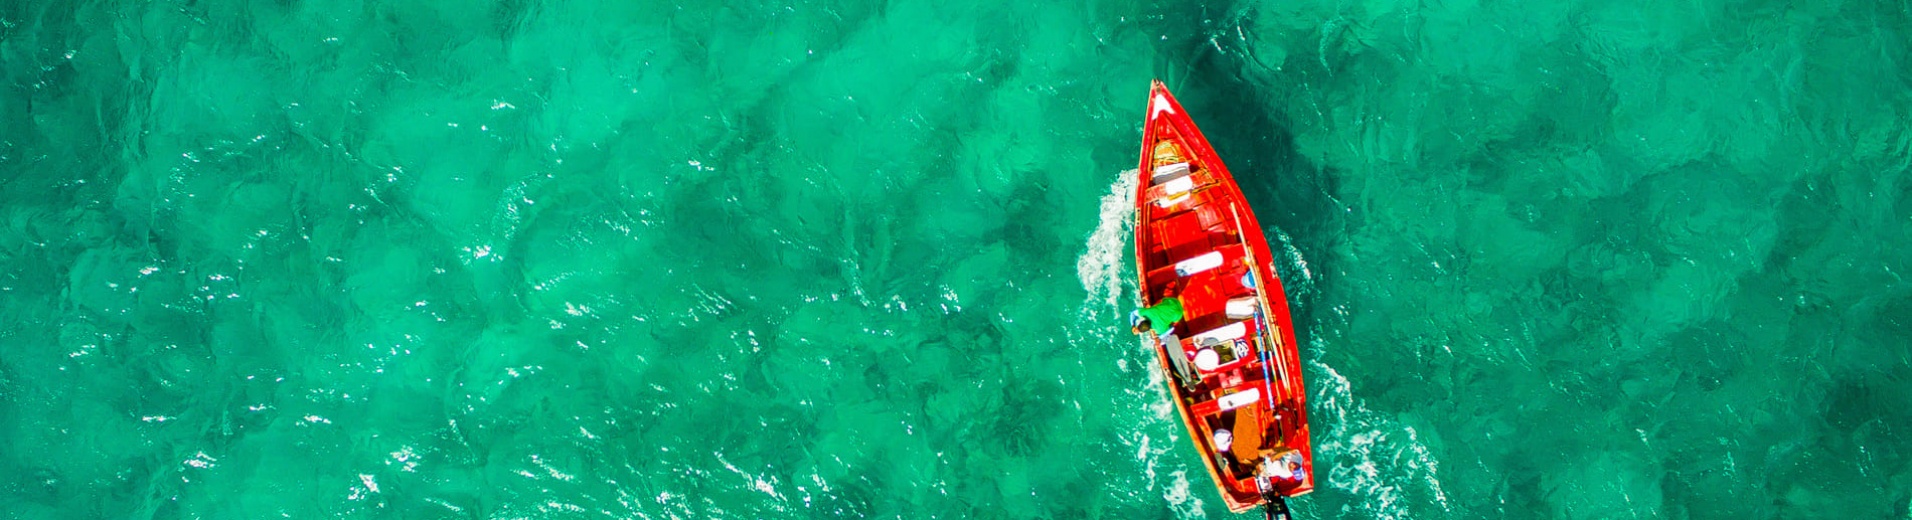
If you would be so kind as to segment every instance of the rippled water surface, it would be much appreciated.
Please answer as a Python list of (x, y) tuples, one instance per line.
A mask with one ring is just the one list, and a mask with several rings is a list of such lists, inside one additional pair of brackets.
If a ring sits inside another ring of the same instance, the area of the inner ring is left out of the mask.
[(1167, 80), (1236, 172), (1277, 252), (1301, 328), (1321, 488), (1294, 503), (1303, 518), (1907, 518), (1912, 510), (1912, 45), (1912, 5), (1901, 1), (1529, 1), (956, 2), (352, 1), (47, 1), (0, 3), (0, 518), (1228, 518), (1163, 395), (1150, 354), (1120, 328), (1133, 297), (1127, 170), (1133, 166), (1149, 78)]

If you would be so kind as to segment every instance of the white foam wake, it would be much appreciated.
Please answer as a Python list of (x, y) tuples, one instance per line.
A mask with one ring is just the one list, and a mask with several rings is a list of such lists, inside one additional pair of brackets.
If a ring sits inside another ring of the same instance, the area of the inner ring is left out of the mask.
[(1309, 421), (1327, 435), (1317, 438), (1316, 454), (1326, 458), (1317, 460), (1317, 471), (1324, 467), (1329, 468), (1324, 483), (1358, 497), (1357, 506), (1374, 518), (1391, 520), (1425, 517), (1429, 514), (1416, 514), (1410, 506), (1415, 501), (1430, 498), (1445, 512), (1452, 512), (1438, 478), (1437, 461), (1412, 427), (1369, 409), (1359, 400), (1353, 397), (1349, 380), (1324, 363), (1310, 362), (1324, 378), (1317, 378), (1321, 385), (1316, 404), (1311, 407), (1319, 420)]
[(1286, 257), (1288, 267), (1292, 268), (1292, 272), (1299, 275), (1299, 280), (1283, 272), (1282, 282), (1291, 306), (1303, 303), (1311, 298), (1317, 281), (1315, 274), (1299, 249), (1293, 245), (1293, 238), (1278, 228), (1272, 228), (1277, 240), (1271, 242), (1271, 247), (1278, 247)]
[(1077, 261), (1078, 278), (1088, 295), (1086, 309), (1092, 318), (1100, 316), (1103, 311), (1118, 311), (1124, 294), (1125, 267), (1128, 254), (1128, 243), (1134, 224), (1134, 199), (1137, 180), (1137, 170), (1128, 170), (1121, 173), (1101, 198), (1097, 226), (1088, 238), (1085, 252)]
[[(1179, 518), (1205, 518), (1204, 502), (1199, 496), (1198, 485), (1190, 482), (1188, 467), (1175, 458), (1188, 440), (1181, 437), (1163, 375), (1157, 366), (1153, 343), (1123, 330), (1124, 324), (1117, 322), (1127, 306), (1133, 306), (1135, 283), (1132, 279), (1129, 244), (1135, 224), (1134, 200), (1139, 172), (1132, 169), (1119, 173), (1100, 200), (1097, 226), (1087, 238), (1084, 251), (1077, 261), (1078, 278), (1087, 294), (1080, 311), (1085, 326), (1081, 334), (1107, 338), (1102, 334), (1113, 334), (1125, 339), (1117, 340), (1117, 345), (1133, 345), (1134, 350), (1117, 359), (1115, 364), (1121, 371), (1143, 370), (1147, 381), (1140, 387), (1123, 389), (1129, 401), (1147, 404), (1120, 412), (1134, 429), (1122, 435), (1124, 443), (1133, 450), (1143, 472), (1138, 491), (1159, 496)], [(1148, 431), (1158, 431), (1166, 434), (1166, 438), (1151, 438)]]

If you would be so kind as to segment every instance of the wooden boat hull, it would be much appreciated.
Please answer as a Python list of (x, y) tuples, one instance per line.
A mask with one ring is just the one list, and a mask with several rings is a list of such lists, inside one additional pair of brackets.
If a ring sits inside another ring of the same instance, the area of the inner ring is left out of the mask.
[[(1255, 476), (1268, 474), (1264, 464), (1277, 459), (1281, 468), (1297, 468), (1263, 481), (1280, 497), (1309, 493), (1314, 488), (1305, 391), (1301, 378), (1301, 365), (1285, 293), (1271, 262), (1272, 252), (1244, 195), (1216, 153), (1162, 82), (1153, 83), (1144, 133), (1137, 196), (1136, 254), (1144, 305), (1154, 305), (1173, 293), (1184, 302), (1186, 317), (1176, 327), (1177, 346), (1158, 341), (1156, 352), (1178, 412), (1229, 510), (1241, 513), (1265, 502)], [(1216, 435), (1223, 430), (1233, 442), (1219, 445)]]

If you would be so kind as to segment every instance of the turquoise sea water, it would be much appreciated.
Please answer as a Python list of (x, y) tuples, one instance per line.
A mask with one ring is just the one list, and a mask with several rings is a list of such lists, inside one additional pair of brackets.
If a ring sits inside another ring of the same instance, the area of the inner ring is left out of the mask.
[(0, 3), (0, 518), (1228, 518), (1168, 406), (1146, 350), (1119, 328), (1134, 298), (1124, 170), (1133, 168), (1149, 78), (1167, 81), (1236, 172), (1279, 254), (1303, 341), (1321, 488), (1294, 503), (1302, 518), (1907, 518), (1912, 516), (1912, 65), (1912, 5), (1902, 1), (1532, 1), (955, 2), (353, 1), (47, 2)]

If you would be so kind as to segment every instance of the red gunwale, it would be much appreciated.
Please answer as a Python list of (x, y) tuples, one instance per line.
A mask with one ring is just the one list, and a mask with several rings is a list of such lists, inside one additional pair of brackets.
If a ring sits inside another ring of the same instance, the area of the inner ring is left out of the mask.
[[(1160, 81), (1152, 83), (1142, 144), (1137, 197), (1136, 256), (1144, 305), (1155, 304), (1174, 274), (1165, 279), (1159, 270), (1206, 251), (1238, 244), (1246, 246), (1249, 263), (1262, 290), (1258, 292), (1266, 312), (1250, 319), (1250, 338), (1266, 327), (1278, 331), (1277, 344), (1270, 351), (1275, 381), (1265, 381), (1259, 354), (1265, 340), (1253, 342), (1255, 353), (1219, 367), (1217, 373), (1234, 372), (1242, 377), (1228, 386), (1211, 374), (1194, 394), (1186, 393), (1173, 381), (1175, 372), (1164, 349), (1157, 349), (1159, 365), (1170, 377), (1167, 387), (1183, 422), (1230, 511), (1243, 512), (1263, 503), (1251, 478), (1235, 478), (1234, 463), (1221, 463), (1211, 442), (1210, 418), (1220, 422), (1221, 414), (1203, 415), (1216, 409), (1213, 397), (1252, 386), (1266, 388), (1261, 400), (1248, 406), (1262, 407), (1261, 428), (1273, 431), (1264, 437), (1263, 447), (1279, 444), (1299, 450), (1303, 456), (1303, 480), (1278, 484), (1279, 494), (1291, 497), (1308, 493), (1314, 488), (1312, 451), (1306, 417), (1306, 394), (1301, 378), (1301, 366), (1285, 292), (1271, 264), (1272, 252), (1246, 199), (1227, 168), (1175, 98)], [(1164, 138), (1178, 143), (1195, 170), (1192, 189), (1184, 201), (1165, 209), (1156, 203), (1165, 190), (1151, 184), (1153, 148)], [(1177, 329), (1184, 341), (1202, 330)], [(1202, 322), (1204, 316), (1191, 316), (1178, 327)], [(1173, 244), (1163, 244), (1164, 237), (1192, 239)], [(1194, 211), (1183, 206), (1210, 209)], [(1231, 264), (1217, 269), (1235, 269)]]

